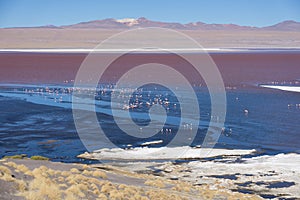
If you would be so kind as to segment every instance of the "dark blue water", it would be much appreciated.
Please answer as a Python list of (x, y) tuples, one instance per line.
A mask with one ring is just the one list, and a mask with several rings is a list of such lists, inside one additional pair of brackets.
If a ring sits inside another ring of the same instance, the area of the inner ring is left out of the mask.
[[(75, 156), (86, 151), (86, 149), (78, 135), (74, 124), (71, 107), (71, 91), (67, 90), (69, 86), (59, 86), (1, 85), (0, 90), (0, 156), (20, 154), (35, 155), (42, 155), (50, 158), (55, 161), (72, 162), (83, 162)], [(258, 149), (265, 154), (273, 154), (285, 152), (300, 152), (300, 125), (299, 121), (300, 111), (300, 93), (282, 91), (256, 87), (248, 87), (227, 90), (227, 111), (224, 129), (216, 145), (217, 148), (243, 149)], [(103, 87), (94, 95), (97, 102), (96, 110), (100, 125), (110, 133), (110, 140), (120, 147), (125, 147), (129, 144), (139, 146), (144, 142), (162, 139), (165, 142), (152, 146), (157, 147), (166, 145), (175, 135), (180, 125), (184, 125), (188, 135), (191, 124), (184, 124), (184, 119), (180, 119), (180, 104), (174, 94), (166, 88), (147, 88), (134, 92), (130, 102), (128, 110), (135, 123), (142, 127), (148, 124), (150, 119), (148, 111), (153, 102), (160, 103), (167, 111), (167, 120), (162, 130), (158, 131), (153, 137), (144, 139), (134, 138), (123, 133), (115, 124), (111, 114), (109, 101), (111, 96), (111, 91), (107, 88), (103, 91)], [(210, 113), (210, 98), (208, 92), (203, 88), (194, 88), (199, 99), (200, 113), (200, 126), (196, 127), (198, 136), (190, 142), (190, 146), (201, 145), (211, 118)], [(193, 118), (192, 106), (190, 118)], [(122, 104), (120, 110), (124, 109)]]

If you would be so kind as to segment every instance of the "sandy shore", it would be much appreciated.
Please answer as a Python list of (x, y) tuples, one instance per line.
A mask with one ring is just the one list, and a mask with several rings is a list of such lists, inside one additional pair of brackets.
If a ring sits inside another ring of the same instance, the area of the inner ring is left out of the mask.
[[(196, 185), (188, 181), (177, 179), (171, 179), (167, 176), (158, 176), (150, 173), (136, 172), (117, 165), (111, 165), (101, 164), (93, 165), (73, 164), (57, 163), (49, 161), (45, 161), (25, 159), (2, 159), (0, 162), (0, 199), (94, 199), (162, 199), (254, 199), (260, 199), (258, 195), (244, 194), (237, 192), (233, 192), (222, 186), (216, 181), (210, 184)], [(140, 167), (146, 165), (137, 165)]]

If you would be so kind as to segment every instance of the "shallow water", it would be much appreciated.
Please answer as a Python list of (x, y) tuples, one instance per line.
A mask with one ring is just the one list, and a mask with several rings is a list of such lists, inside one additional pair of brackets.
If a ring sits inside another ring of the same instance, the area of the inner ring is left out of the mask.
[[(86, 150), (78, 135), (74, 124), (71, 107), (71, 94), (62, 89), (70, 86), (52, 85), (5, 85), (0, 86), (0, 139), (1, 147), (0, 156), (25, 153), (29, 155), (41, 155), (49, 157), (54, 161), (75, 162), (81, 162), (75, 157)], [(298, 105), (300, 101), (299, 93), (289, 92), (257, 87), (227, 89), (227, 112), (224, 130), (215, 147), (239, 149), (259, 149), (264, 154), (275, 154), (281, 152), (300, 152), (300, 128), (299, 119), (300, 109)], [(174, 105), (175, 99), (169, 94), (170, 103), (169, 118), (162, 131), (150, 138), (140, 139), (128, 137), (121, 132), (112, 119), (109, 103), (107, 97), (110, 93), (101, 96), (97, 101), (96, 111), (101, 127), (110, 133), (109, 137), (117, 146), (124, 147), (129, 144), (135, 146), (139, 146), (144, 142), (162, 139), (164, 141), (172, 140), (179, 122), (183, 125), (185, 120), (180, 118), (180, 113)], [(206, 90), (201, 88), (196, 88), (197, 96), (201, 98), (200, 105), (200, 127), (192, 127), (198, 129), (196, 138), (189, 142), (192, 146), (201, 145), (211, 118), (209, 96)], [(137, 124), (142, 126), (150, 122), (146, 107), (140, 107), (131, 111), (131, 115), (135, 120)], [(55, 88), (55, 92), (44, 92), (41, 88)], [(91, 141), (91, 145), (95, 144), (97, 148), (103, 144)], [(160, 147), (168, 143), (154, 144), (153, 147)], [(165, 96), (167, 91), (162, 90), (158, 92)], [(117, 117), (125, 120), (124, 116), (121, 114)], [(88, 124), (90, 120), (81, 117)], [(187, 126), (185, 132), (189, 135), (189, 130)], [(120, 113), (125, 112), (120, 106)], [(172, 133), (165, 130), (172, 129)], [(193, 118), (192, 113), (189, 118)], [(249, 112), (245, 113), (246, 108)], [(178, 146), (185, 144), (184, 142)]]

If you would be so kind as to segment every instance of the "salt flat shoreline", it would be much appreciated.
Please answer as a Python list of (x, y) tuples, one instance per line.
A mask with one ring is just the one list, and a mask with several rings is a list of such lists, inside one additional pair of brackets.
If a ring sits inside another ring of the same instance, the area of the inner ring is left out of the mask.
[(158, 148), (138, 147), (130, 149), (124, 150), (120, 148), (114, 148), (110, 149), (106, 148), (97, 150), (92, 152), (86, 152), (77, 156), (80, 158), (96, 160), (106, 160), (123, 161), (146, 160), (144, 161), (151, 160), (186, 160), (199, 159), (212, 158), (222, 156), (237, 156), (252, 155), (256, 153), (255, 149), (244, 150), (240, 149), (231, 150), (229, 149), (201, 148), (196, 148), (185, 146), (181, 147), (164, 147)]
[[(254, 150), (204, 149), (199, 154), (200, 148), (194, 148), (186, 149), (186, 152), (176, 156), (176, 152), (181, 152), (185, 149), (171, 148), (166, 148), (157, 152), (153, 152), (146, 148), (134, 148), (136, 149), (119, 151), (115, 149), (101, 149), (90, 153), (86, 153), (79, 155), (80, 158), (106, 160), (111, 160), (110, 164), (130, 172), (150, 174), (172, 180), (176, 180), (185, 181), (194, 185), (206, 185), (217, 188), (225, 188), (231, 191), (237, 191), (246, 194), (253, 194), (258, 195), (263, 198), (283, 198), (300, 199), (300, 193), (299, 189), (300, 185), (300, 154), (294, 153), (271, 155), (260, 155)], [(169, 158), (171, 153), (174, 155), (173, 160)], [(157, 159), (153, 159), (156, 155)]]
[(206, 185), (212, 188), (226, 188), (227, 190), (240, 192), (246, 194), (254, 194), (266, 199), (300, 199), (300, 193), (299, 189), (300, 185), (300, 170), (298, 166), (300, 165), (300, 154), (289, 153), (291, 154), (283, 154), (259, 156), (250, 158), (239, 156), (226, 155), (210, 160), (197, 160), (185, 162), (176, 162), (172, 161), (159, 163), (155, 162), (116, 162), (111, 164), (127, 171), (149, 174), (152, 174), (159, 177), (163, 177), (172, 180), (178, 180), (188, 182), (195, 186), (197, 185), (201, 186)]
[(300, 51), (300, 46), (299, 48), (291, 47), (282, 47), (278, 48), (274, 47), (257, 47), (259, 48), (252, 47), (246, 48), (234, 47), (229, 48), (188, 48), (184, 49), (180, 48), (166, 49), (146, 48), (142, 49), (101, 49), (73, 48), (10, 48), (0, 49), (0, 53), (18, 52), (27, 53), (92, 53), (90, 52), (98, 53), (96, 52), (103, 53), (121, 53), (135, 51), (139, 53), (166, 53), (166, 51), (182, 53), (201, 53), (205, 52), (212, 53), (224, 53), (233, 52), (231, 53), (248, 52), (246, 53), (253, 52), (255, 53), (260, 52), (270, 52), (293, 51)]

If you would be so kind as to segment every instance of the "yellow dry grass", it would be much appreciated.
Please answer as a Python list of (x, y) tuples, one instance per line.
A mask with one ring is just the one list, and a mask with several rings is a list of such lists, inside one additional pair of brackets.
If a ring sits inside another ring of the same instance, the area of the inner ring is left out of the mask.
[(0, 166), (0, 176), (2, 176), (6, 174), (12, 175), (11, 174), (11, 170), (8, 168), (4, 166)]
[(71, 172), (69, 171), (63, 171), (62, 170), (61, 175), (65, 177), (69, 177), (71, 174)]
[(104, 178), (102, 179), (107, 179), (107, 177), (106, 173), (98, 170), (96, 172), (95, 170), (92, 174), (92, 176), (97, 177)]
[(158, 180), (146, 180), (144, 184), (147, 185), (156, 187), (160, 188), (164, 188), (165, 186), (164, 182), (162, 180), (156, 179)]
[(24, 180), (16, 179), (15, 182), (17, 183), (18, 191), (19, 192), (24, 192), (28, 190), (28, 186), (26, 182)]
[(62, 198), (62, 192), (57, 184), (50, 179), (42, 175), (40, 176), (35, 176), (39, 178), (32, 179), (34, 180), (30, 182), (29, 187), (29, 192), (25, 192), (25, 197), (27, 197), (29, 199), (53, 199), (53, 200)]
[(61, 176), (60, 176), (56, 178), (57, 182), (65, 182), (65, 178)]
[(71, 192), (65, 192), (65, 194), (64, 199), (67, 200), (74, 200), (79, 199), (75, 196), (76, 195)]
[(101, 200), (107, 200), (108, 199), (106, 195), (102, 193), (101, 192), (98, 196), (98, 199)]
[(90, 168), (87, 164), (83, 164), (81, 165), (82, 169), (84, 169), (85, 170)]
[(91, 183), (90, 185), (89, 183), (89, 187), (93, 190), (98, 190), (99, 188), (95, 183)]
[(3, 164), (10, 167), (17, 168), (17, 164), (11, 161), (7, 162), (4, 162)]
[(72, 173), (74, 173), (79, 174), (80, 172), (77, 168), (73, 168), (69, 171)]
[(77, 185), (72, 185), (64, 192), (68, 195), (67, 196), (71, 194), (81, 198), (84, 198), (85, 196), (86, 195), (82, 192), (81, 187), (81, 185), (79, 184), (75, 184)]
[(62, 189), (68, 188), (68, 185), (63, 183), (64, 184), (59, 184), (59, 187)]
[(180, 182), (176, 184), (172, 189), (173, 190), (180, 192), (190, 192), (192, 187), (190, 184), (184, 182)]
[(28, 167), (27, 167), (23, 164), (19, 164), (21, 165), (17, 165), (16, 168), (16, 169), (20, 171), (20, 172), (27, 173), (30, 171)]
[(86, 169), (81, 173), (84, 175), (88, 176), (92, 176), (92, 174), (93, 172), (89, 170), (86, 170)]
[(108, 194), (112, 191), (117, 189), (115, 187), (112, 183), (108, 182), (107, 182), (102, 186), (101, 191), (101, 193)]
[(56, 171), (52, 169), (48, 169), (47, 171), (48, 175), (53, 176), (56, 174)]
[(0, 179), (4, 180), (5, 181), (12, 181), (15, 179), (12, 177), (12, 173), (10, 169), (4, 166), (0, 166)]
[(183, 200), (188, 199), (186, 198), (182, 195), (182, 196), (177, 195), (179, 194), (173, 194), (165, 190), (158, 190), (152, 189), (148, 191), (147, 190), (146, 195), (151, 199), (157, 199), (161, 200), (166, 199), (178, 199)]
[(111, 190), (109, 194), (109, 199), (114, 200), (120, 200), (124, 199), (124, 194), (121, 192), (117, 190)]

